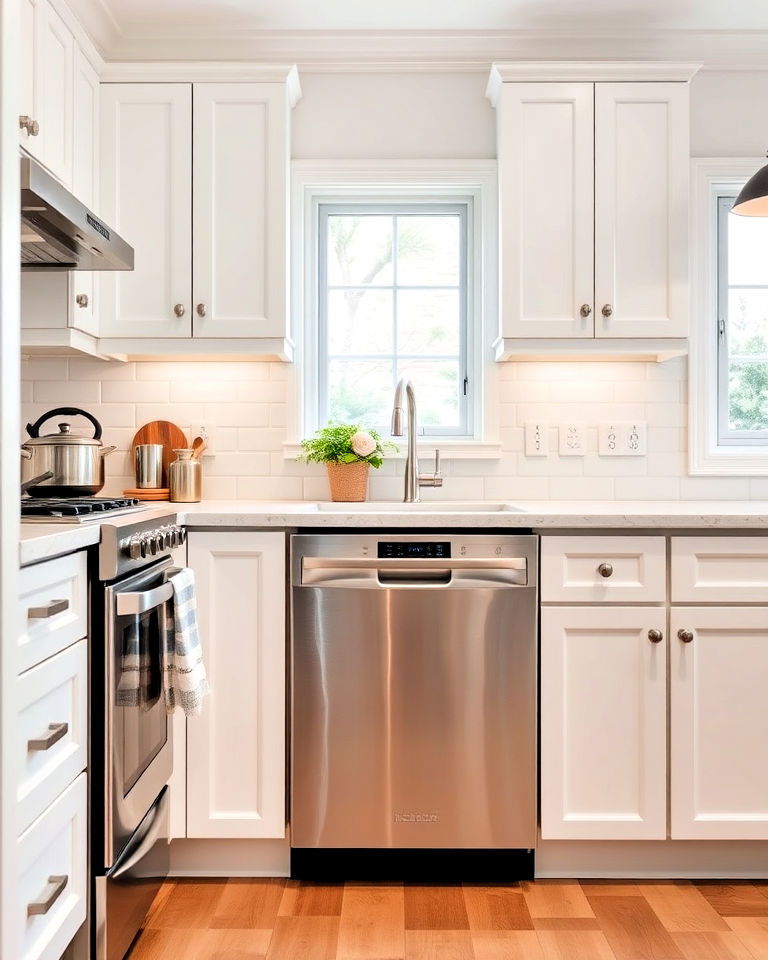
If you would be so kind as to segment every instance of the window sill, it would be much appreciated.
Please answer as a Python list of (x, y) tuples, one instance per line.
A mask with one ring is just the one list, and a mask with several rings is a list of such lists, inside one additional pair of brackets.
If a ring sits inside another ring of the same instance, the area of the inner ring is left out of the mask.
[[(466, 440), (462, 441), (449, 440), (436, 437), (427, 440), (420, 439), (417, 444), (417, 456), (426, 458), (434, 456), (435, 448), (439, 448), (443, 460), (496, 460), (501, 459), (502, 453), (501, 443), (495, 442)], [(283, 458), (287, 460), (295, 459), (302, 454), (302, 448), (299, 442), (285, 442), (283, 446)], [(397, 453), (387, 453), (387, 459), (404, 460), (406, 456), (407, 437), (402, 439), (406, 442), (398, 441), (399, 449)]]
[(689, 466), (689, 475), (694, 476), (725, 477), (743, 477), (768, 476), (768, 447), (762, 448), (752, 445), (743, 447), (735, 446), (709, 448), (704, 452), (692, 450)]

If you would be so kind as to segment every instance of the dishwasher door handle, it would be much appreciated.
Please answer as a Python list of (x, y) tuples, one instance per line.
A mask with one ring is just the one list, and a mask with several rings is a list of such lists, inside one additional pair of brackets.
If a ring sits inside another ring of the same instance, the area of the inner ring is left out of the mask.
[(445, 559), (325, 558), (304, 556), (301, 567), (301, 585), (315, 586), (367, 588), (385, 588), (393, 586), (412, 587), (489, 586), (528, 586), (527, 558), (463, 558)]

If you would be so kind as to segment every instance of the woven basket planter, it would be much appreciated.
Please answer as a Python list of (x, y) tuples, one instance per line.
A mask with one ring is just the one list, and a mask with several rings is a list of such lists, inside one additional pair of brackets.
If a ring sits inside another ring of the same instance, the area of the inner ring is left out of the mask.
[(362, 461), (357, 461), (349, 464), (333, 462), (326, 463), (330, 487), (331, 500), (343, 502), (357, 502), (366, 500), (370, 464)]

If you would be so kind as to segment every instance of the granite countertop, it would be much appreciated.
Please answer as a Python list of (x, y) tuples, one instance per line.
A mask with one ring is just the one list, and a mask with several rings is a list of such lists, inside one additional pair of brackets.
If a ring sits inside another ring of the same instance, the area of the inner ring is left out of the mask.
[[(151, 505), (147, 511), (133, 516), (149, 519), (173, 513), (190, 528), (338, 527), (393, 528), (525, 528), (540, 532), (551, 530), (617, 530), (621, 529), (670, 530), (745, 530), (768, 531), (768, 501), (516, 501), (509, 504), (433, 500), (414, 505), (370, 502), (364, 504), (320, 503), (309, 501), (204, 501), (200, 503)], [(82, 549), (99, 541), (99, 521), (84, 524), (21, 524), (20, 563), (24, 565)]]

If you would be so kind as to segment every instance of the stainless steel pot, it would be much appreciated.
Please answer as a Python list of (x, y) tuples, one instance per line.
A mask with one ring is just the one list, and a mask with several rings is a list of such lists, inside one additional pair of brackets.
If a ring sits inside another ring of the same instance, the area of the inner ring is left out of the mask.
[[(104, 485), (104, 457), (115, 450), (116, 446), (104, 446), (101, 442), (102, 428), (94, 416), (79, 408), (61, 407), (47, 412), (34, 423), (25, 426), (30, 438), (21, 445), (22, 469), (22, 483), (39, 475), (51, 472), (51, 476), (29, 488), (28, 493), (34, 497), (83, 497), (97, 494)], [(40, 436), (40, 428), (48, 420), (56, 416), (77, 416), (83, 416), (93, 424), (94, 433), (92, 438), (71, 434), (71, 423), (63, 422), (58, 424), (58, 433)]]

